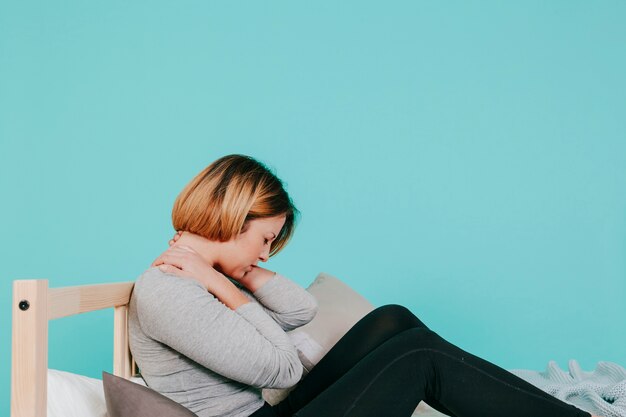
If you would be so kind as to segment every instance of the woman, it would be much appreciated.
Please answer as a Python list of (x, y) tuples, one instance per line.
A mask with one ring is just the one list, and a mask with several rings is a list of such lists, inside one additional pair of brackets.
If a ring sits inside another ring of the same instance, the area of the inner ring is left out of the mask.
[[(283, 249), (293, 234), (297, 212), (279, 179), (255, 159), (241, 155), (229, 155), (215, 161), (193, 179), (178, 196), (172, 212), (173, 226), (178, 231), (168, 248), (136, 282), (130, 304), (129, 326), (131, 350), (148, 386), (182, 404), (199, 416), (282, 416), (359, 416), (410, 416), (421, 400), (449, 416), (470, 417), (597, 417), (553, 397), (510, 373), (447, 342), (401, 305), (387, 305), (376, 309), (359, 321), (301, 381), (302, 367), (295, 349), (285, 332), (309, 322), (317, 311), (316, 301), (308, 292), (283, 276), (258, 266)], [(297, 385), (279, 405), (271, 406), (262, 400), (260, 388), (287, 388)]]

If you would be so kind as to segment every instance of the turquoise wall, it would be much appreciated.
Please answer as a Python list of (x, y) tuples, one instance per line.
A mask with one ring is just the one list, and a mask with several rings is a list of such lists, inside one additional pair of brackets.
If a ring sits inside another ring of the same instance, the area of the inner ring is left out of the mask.
[[(226, 153), (246, 153), (270, 164), (283, 179), (303, 215), (293, 242), (268, 264), (306, 287), (320, 270), (339, 276), (375, 304), (402, 303), (448, 340), (505, 368), (543, 369), (550, 359), (565, 367), (574, 358), (589, 370), (601, 359), (626, 365), (626, 58), (626, 2), (592, 1), (512, 2), (244, 2), (1, 2), (0, 11), (0, 215), (2, 219), (0, 290), (0, 414), (9, 415), (11, 280), (47, 277), (52, 287), (133, 280), (165, 247), (173, 232), (169, 214), (176, 194), (201, 168)], [(112, 310), (50, 323), (50, 367), (95, 376), (112, 367)]]

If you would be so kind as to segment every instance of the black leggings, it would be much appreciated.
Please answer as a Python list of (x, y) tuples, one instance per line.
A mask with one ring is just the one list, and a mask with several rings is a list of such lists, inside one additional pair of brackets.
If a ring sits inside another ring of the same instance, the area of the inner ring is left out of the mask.
[(560, 400), (501, 368), (463, 350), (448, 342), (427, 327), (406, 308), (399, 305), (386, 305), (376, 309), (357, 322), (298, 384), (283, 401), (272, 407), (267, 403), (250, 417), (336, 417), (410, 417), (421, 400), (439, 411), (453, 417), (590, 417), (590, 414)]

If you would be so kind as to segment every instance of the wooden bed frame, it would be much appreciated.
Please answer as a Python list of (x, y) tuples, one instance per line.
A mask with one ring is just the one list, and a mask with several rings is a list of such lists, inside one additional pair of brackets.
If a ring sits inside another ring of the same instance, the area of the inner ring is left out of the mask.
[(55, 288), (48, 288), (48, 280), (17, 280), (13, 281), (12, 319), (11, 411), (11, 417), (46, 417), (47, 411), (48, 336), (48, 321), (72, 315), (108, 308), (114, 308), (113, 363), (113, 374), (127, 378), (137, 374), (137, 370), (129, 348), (127, 325), (128, 304), (135, 282), (127, 282)]

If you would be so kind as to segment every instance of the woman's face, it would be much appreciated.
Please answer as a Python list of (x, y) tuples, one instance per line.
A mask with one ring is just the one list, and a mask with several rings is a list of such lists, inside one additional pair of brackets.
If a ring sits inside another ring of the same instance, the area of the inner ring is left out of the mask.
[(276, 217), (256, 219), (248, 222), (247, 227), (244, 232), (224, 244), (222, 255), (219, 261), (219, 268), (221, 272), (234, 279), (240, 279), (248, 272), (252, 271), (252, 265), (257, 265), (259, 261), (266, 262), (269, 258), (269, 254), (271, 243), (275, 240), (286, 221), (285, 215)]

